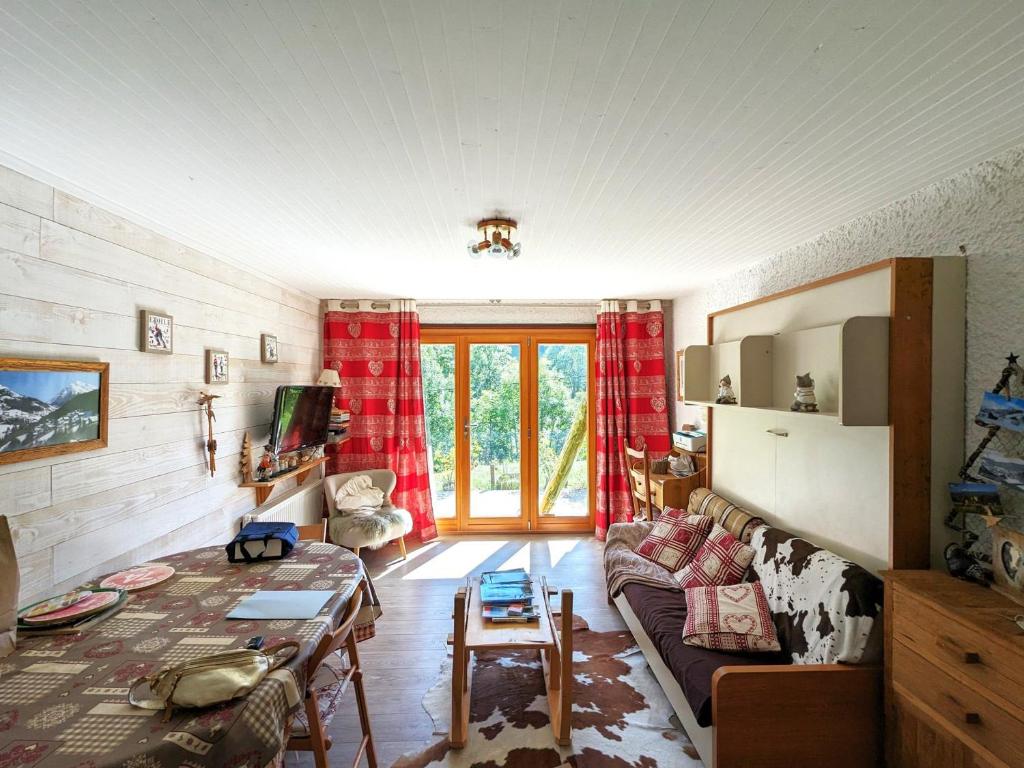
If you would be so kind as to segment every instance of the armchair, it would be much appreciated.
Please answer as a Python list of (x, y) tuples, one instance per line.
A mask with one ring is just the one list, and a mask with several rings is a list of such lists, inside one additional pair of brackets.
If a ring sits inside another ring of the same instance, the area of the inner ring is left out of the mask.
[[(328, 475), (323, 482), (329, 515), (328, 526), (332, 543), (352, 549), (358, 557), (362, 547), (377, 549), (392, 541), (397, 541), (403, 560), (407, 557), (404, 536), (412, 531), (412, 518), (408, 511), (392, 505), (391, 496), (397, 481), (394, 471), (386, 469), (375, 469)], [(349, 480), (360, 475), (369, 476), (372, 484), (384, 492), (384, 503), (380, 509), (369, 513), (346, 514), (338, 510), (335, 499), (338, 490)]]

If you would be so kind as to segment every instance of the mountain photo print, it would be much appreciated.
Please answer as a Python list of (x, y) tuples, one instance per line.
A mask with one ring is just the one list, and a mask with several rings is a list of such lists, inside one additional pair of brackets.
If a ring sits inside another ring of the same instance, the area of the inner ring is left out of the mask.
[(25, 460), (58, 453), (103, 447), (106, 437), (105, 388), (106, 363), (68, 363), (61, 361), (49, 361), (50, 368), (44, 367), (48, 361), (21, 361), (1, 360), (0, 365), (0, 463)]

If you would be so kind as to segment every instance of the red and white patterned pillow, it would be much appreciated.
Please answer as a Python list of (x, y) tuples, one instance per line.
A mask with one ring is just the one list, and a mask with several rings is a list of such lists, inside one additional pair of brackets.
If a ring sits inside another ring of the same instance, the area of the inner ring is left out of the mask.
[(763, 589), (757, 581), (723, 586), (696, 587), (685, 590), (687, 617), (683, 632), (684, 644), (715, 650), (734, 651), (780, 652), (780, 645)]
[(724, 586), (741, 582), (755, 554), (755, 550), (739, 541), (721, 526), (715, 523), (703, 544), (689, 564), (673, 575), (674, 580), (684, 589), (703, 586)]
[(684, 510), (666, 508), (648, 534), (634, 550), (639, 555), (661, 566), (674, 573), (691, 561), (707, 537), (714, 524), (710, 517), (699, 515), (690, 515)]

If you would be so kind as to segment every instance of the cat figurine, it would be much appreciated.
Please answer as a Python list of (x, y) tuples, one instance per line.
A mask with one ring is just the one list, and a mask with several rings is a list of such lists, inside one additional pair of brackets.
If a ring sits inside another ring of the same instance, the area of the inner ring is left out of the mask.
[(796, 391), (794, 394), (795, 399), (791, 407), (791, 411), (798, 412), (818, 412), (818, 407), (816, 400), (814, 389), (815, 384), (809, 372), (805, 374), (796, 376)]
[(733, 389), (730, 375), (727, 374), (720, 380), (718, 393), (715, 402), (718, 404), (736, 404), (737, 400)]

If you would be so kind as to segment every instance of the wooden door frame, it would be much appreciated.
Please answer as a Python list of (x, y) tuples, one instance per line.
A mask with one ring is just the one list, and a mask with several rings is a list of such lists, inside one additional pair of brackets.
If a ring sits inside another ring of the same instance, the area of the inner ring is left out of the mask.
[[(444, 533), (522, 533), (580, 532), (593, 530), (596, 510), (596, 384), (594, 377), (596, 346), (596, 326), (515, 325), (455, 326), (428, 325), (421, 328), (421, 344), (453, 344), (455, 349), (455, 454), (456, 516), (452, 519), (437, 519), (438, 530)], [(479, 518), (475, 520), (469, 516), (470, 492), (470, 476), (460, 467), (468, 467), (468, 444), (463, 428), (469, 418), (469, 346), (473, 343), (520, 343), (520, 397), (521, 411), (520, 434), (521, 456), (521, 515), (517, 518)], [(588, 516), (575, 518), (540, 517), (539, 513), (536, 427), (538, 422), (537, 365), (538, 344), (587, 344), (588, 379)]]
[[(595, 378), (596, 330), (596, 326), (585, 328), (531, 328), (530, 332), (533, 343), (529, 345), (531, 364), (536, 369), (540, 344), (585, 344), (587, 348), (587, 405), (588, 513), (586, 518), (559, 518), (555, 516), (542, 517), (539, 513), (539, 476), (531, 492), (532, 496), (528, 505), (530, 517), (530, 530), (537, 532), (573, 532), (594, 530), (596, 514), (596, 384)], [(534, 375), (530, 384), (530, 424), (539, 426), (539, 403), (537, 395), (537, 380)], [(538, 441), (534, 439), (530, 441), (530, 468), (538, 468)]]

